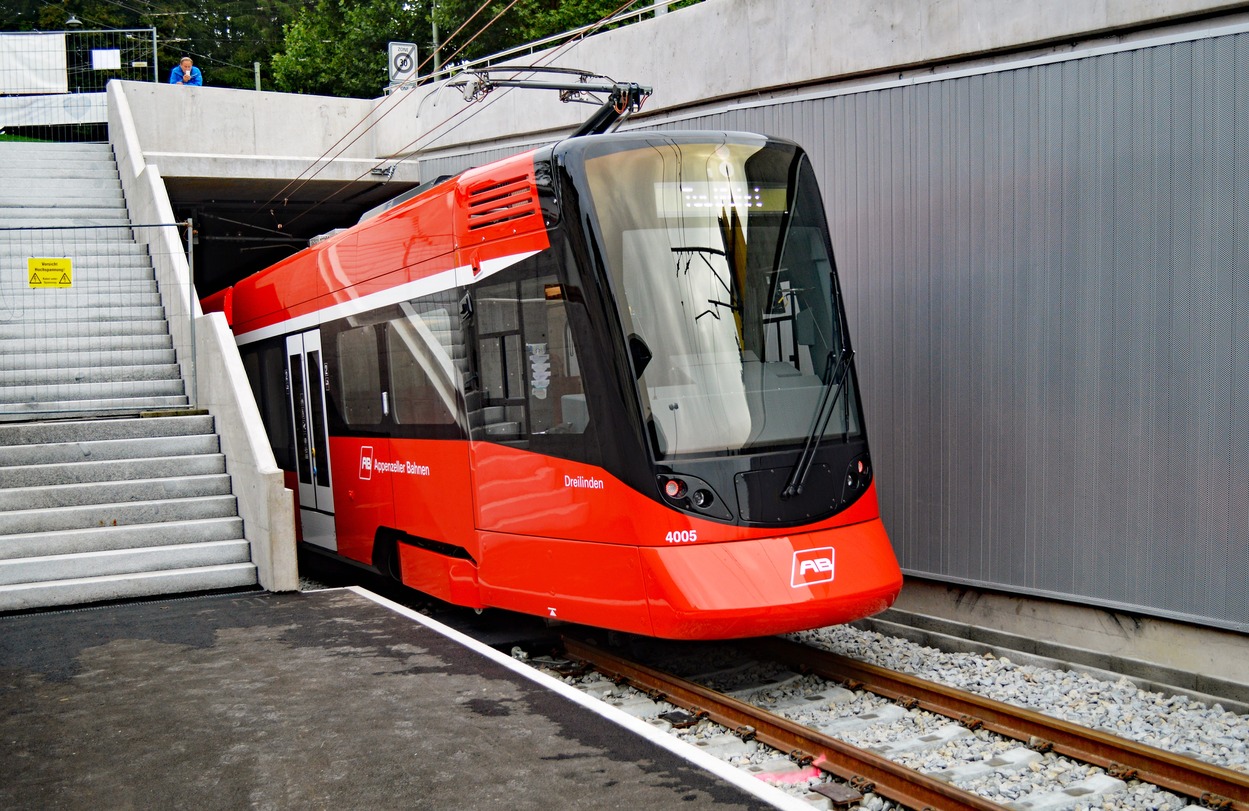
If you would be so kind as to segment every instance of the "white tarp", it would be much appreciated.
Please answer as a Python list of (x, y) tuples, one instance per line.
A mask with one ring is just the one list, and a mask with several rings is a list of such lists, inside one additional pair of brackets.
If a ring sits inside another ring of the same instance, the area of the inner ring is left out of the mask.
[(0, 94), (47, 94), (68, 92), (68, 84), (65, 33), (0, 33)]
[(107, 97), (105, 92), (29, 97), (0, 97), (0, 129), (7, 127), (102, 123), (107, 122)]

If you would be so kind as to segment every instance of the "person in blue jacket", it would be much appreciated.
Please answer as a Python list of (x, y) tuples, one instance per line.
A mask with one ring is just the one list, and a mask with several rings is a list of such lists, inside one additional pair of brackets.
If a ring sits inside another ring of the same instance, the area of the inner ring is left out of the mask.
[(183, 56), (179, 64), (172, 69), (169, 81), (170, 84), (190, 85), (201, 86), (203, 83), (202, 74), (199, 68), (195, 67), (192, 59), (188, 56)]

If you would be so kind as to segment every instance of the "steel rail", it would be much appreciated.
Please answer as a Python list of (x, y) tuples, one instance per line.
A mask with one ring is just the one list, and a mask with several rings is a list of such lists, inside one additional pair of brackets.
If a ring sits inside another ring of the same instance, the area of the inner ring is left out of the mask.
[(563, 641), (566, 655), (572, 659), (583, 661), (602, 673), (683, 708), (697, 717), (705, 717), (729, 729), (744, 739), (754, 739), (785, 753), (801, 765), (812, 765), (845, 781), (861, 792), (872, 792), (911, 809), (1002, 811), (1003, 806), (802, 725), (676, 676), (633, 662), (566, 636)]
[(907, 706), (915, 706), (956, 720), (973, 729), (980, 727), (1026, 743), (1038, 751), (1051, 751), (1106, 769), (1110, 775), (1126, 780), (1134, 778), (1196, 799), (1209, 808), (1249, 811), (1249, 774), (1242, 773), (1005, 703), (780, 638), (768, 638), (747, 642), (742, 648), (812, 674), (863, 689)]

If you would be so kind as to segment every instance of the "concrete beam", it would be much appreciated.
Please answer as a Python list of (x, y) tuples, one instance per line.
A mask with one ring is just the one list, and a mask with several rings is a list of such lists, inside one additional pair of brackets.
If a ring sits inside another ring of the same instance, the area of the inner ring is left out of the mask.
[[(112, 82), (109, 91), (124, 98), (133, 122), (133, 139), (145, 162), (158, 165), (163, 178), (287, 179), (315, 174), (316, 180), (354, 181), (377, 165), (379, 154), (374, 126), (376, 103), (368, 100), (133, 82)], [(416, 166), (401, 165), (393, 180), (416, 182)]]
[[(707, 0), (699, 4), (591, 37), (578, 44), (517, 59), (517, 63), (581, 68), (655, 87), (644, 114), (670, 113), (710, 102), (861, 77), (879, 75), (1068, 43), (1249, 8), (1249, 3), (1202, 0), (1093, 0), (1083, 3), (1054, 0), (1020, 3), (1010, 0), (888, 0), (832, 3), (825, 0)], [(473, 144), (569, 131), (588, 116), (588, 107), (560, 103), (553, 93), (534, 91), (496, 91), (468, 117), (459, 91), (434, 85), (407, 91), (377, 102), (379, 110), (402, 105), (377, 125), (377, 144), (381, 154), (406, 154), (419, 148), (450, 152)]]

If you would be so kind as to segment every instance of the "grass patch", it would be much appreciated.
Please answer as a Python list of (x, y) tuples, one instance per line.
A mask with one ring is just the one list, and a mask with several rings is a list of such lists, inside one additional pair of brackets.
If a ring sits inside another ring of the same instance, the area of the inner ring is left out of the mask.
[(0, 132), (0, 142), (44, 142), (43, 139), (29, 137), (18, 135), (14, 135), (2, 132)]

